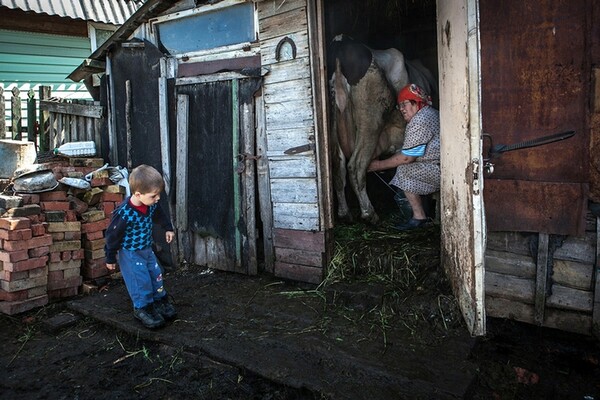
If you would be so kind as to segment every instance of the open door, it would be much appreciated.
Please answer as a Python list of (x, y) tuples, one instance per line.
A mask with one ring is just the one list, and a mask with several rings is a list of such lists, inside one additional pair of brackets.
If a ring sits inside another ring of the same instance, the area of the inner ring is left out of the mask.
[(478, 0), (437, 1), (439, 75), (440, 79), (441, 164), (442, 175), (441, 188), (442, 263), (449, 278), (471, 335), (485, 335), (484, 284), (484, 260), (485, 226), (482, 184), (481, 104)]
[(176, 185), (177, 189), (176, 218), (180, 251), (187, 261), (217, 269), (249, 274), (257, 274), (256, 245), (255, 194), (255, 160), (254, 95), (261, 85), (261, 77), (252, 78), (235, 73), (225, 73), (196, 77), (176, 79), (177, 115)]

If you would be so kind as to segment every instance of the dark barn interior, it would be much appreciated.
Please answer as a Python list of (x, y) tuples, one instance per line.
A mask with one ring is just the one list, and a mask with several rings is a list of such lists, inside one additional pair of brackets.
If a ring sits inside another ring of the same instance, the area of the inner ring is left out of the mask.
[[(348, 35), (374, 49), (385, 49), (393, 47), (401, 51), (407, 60), (420, 60), (432, 73), (438, 79), (436, 25), (436, 0), (415, 1), (411, 0), (326, 0), (324, 4), (325, 8), (325, 38), (328, 57), (327, 64), (329, 79), (334, 68), (334, 61), (330, 49), (333, 38), (340, 34)], [(369, 196), (377, 213), (396, 210), (392, 189), (386, 183), (393, 177), (394, 169), (376, 173), (367, 173), (367, 185)], [(349, 184), (346, 188), (350, 208), (358, 208), (358, 204)]]

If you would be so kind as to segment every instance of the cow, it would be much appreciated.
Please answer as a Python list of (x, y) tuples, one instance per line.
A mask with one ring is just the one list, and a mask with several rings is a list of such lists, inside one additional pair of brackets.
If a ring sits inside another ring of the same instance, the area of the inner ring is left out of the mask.
[(338, 206), (338, 218), (351, 222), (352, 218), (345, 196), (346, 175), (358, 199), (362, 219), (376, 225), (379, 219), (368, 197), (366, 189), (366, 172), (370, 161), (384, 153), (392, 153), (401, 148), (404, 136), (405, 122), (399, 111), (395, 109), (397, 91), (410, 82), (402, 53), (396, 49), (374, 50), (346, 36), (338, 35), (334, 40), (331, 48), (334, 54), (335, 68), (330, 81), (330, 88), (332, 93), (333, 125), (332, 129), (333, 171), (333, 180)]

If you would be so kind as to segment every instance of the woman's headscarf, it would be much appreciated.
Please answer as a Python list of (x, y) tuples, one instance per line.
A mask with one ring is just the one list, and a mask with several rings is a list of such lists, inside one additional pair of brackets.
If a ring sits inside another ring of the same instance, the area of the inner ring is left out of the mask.
[(419, 86), (415, 84), (408, 84), (400, 90), (398, 94), (397, 99), (398, 104), (402, 102), (407, 100), (411, 100), (416, 101), (419, 105), (419, 110), (426, 105), (432, 105), (432, 100), (430, 96)]

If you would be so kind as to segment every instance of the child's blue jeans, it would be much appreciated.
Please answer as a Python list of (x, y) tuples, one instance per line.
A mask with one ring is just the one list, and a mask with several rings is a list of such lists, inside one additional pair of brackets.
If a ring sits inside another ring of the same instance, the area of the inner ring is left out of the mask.
[(146, 249), (133, 251), (131, 250), (120, 249), (118, 255), (120, 269), (130, 297), (133, 303), (134, 308), (141, 308), (163, 297), (166, 293), (163, 283), (162, 271), (150, 246)]

